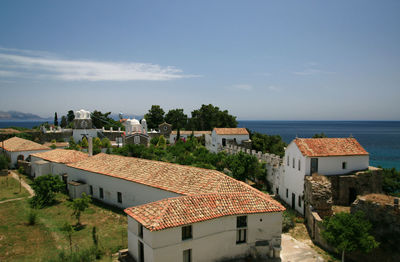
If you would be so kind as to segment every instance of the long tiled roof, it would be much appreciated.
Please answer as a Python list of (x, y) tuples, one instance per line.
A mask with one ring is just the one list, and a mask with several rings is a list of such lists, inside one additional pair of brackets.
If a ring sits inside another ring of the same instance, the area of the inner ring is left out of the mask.
[[(191, 135), (193, 133), (195, 135), (204, 135), (202, 134), (207, 135), (205, 134), (211, 135), (211, 131), (193, 131), (181, 130), (180, 133), (182, 135)], [(173, 135), (177, 135), (177, 131), (175, 130), (174, 130), (170, 133)]]
[(294, 141), (303, 155), (305, 156), (314, 157), (339, 156), (362, 155), (368, 155), (368, 153), (358, 142), (355, 138), (296, 138)]
[(38, 153), (31, 154), (33, 156), (47, 160), (52, 162), (68, 164), (66, 163), (74, 163), (85, 159), (89, 156), (87, 155), (89, 154), (74, 150), (59, 149), (55, 149), (50, 151)]
[(101, 153), (76, 163), (68, 164), (68, 166), (79, 169), (132, 181), (138, 183), (184, 195), (215, 193), (247, 192), (255, 190), (242, 182), (236, 180), (220, 172), (213, 170), (175, 164), (170, 163), (123, 156), (111, 155)]
[(221, 135), (249, 135), (249, 134), (246, 128), (214, 128), (216, 134)]
[(29, 151), (50, 150), (50, 148), (34, 142), (29, 140), (24, 139), (17, 137), (13, 137), (11, 138), (6, 140), (2, 142), (0, 142), (0, 147), (3, 147), (3, 142), (4, 144), (4, 149), (10, 152), (27, 151)]
[(124, 209), (126, 213), (151, 231), (155, 231), (189, 224), (231, 215), (247, 214), (273, 212), (280, 212), (286, 210), (283, 206), (273, 199), (268, 195), (262, 195), (255, 192), (249, 192), (245, 193), (217, 193), (169, 198), (139, 206)]

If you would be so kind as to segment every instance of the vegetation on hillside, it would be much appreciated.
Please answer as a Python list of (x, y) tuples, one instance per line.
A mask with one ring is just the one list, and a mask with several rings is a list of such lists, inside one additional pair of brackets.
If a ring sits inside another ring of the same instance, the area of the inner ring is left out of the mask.
[(250, 135), (250, 138), (252, 142), (252, 149), (257, 151), (261, 151), (264, 153), (268, 153), (278, 155), (281, 157), (285, 156), (284, 155), (285, 147), (288, 145), (282, 140), (281, 136), (277, 135), (272, 135), (262, 134), (257, 132), (249, 131)]
[(382, 188), (385, 193), (394, 196), (400, 197), (400, 171), (398, 171), (394, 168), (390, 169), (386, 168), (383, 168), (382, 176), (383, 178), (383, 184)]

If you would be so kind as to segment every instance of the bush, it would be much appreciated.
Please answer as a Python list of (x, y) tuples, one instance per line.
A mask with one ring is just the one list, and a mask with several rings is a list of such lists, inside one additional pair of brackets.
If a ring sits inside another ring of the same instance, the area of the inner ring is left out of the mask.
[(95, 248), (97, 247), (89, 247), (91, 248), (81, 249), (78, 251), (73, 252), (69, 254), (65, 251), (64, 250), (59, 253), (57, 258), (53, 259), (48, 260), (54, 262), (87, 262), (96, 261), (96, 259), (100, 259), (102, 254), (102, 250)]
[(35, 191), (35, 195), (30, 201), (31, 206), (35, 208), (42, 208), (49, 205), (53, 204), (55, 201), (55, 192), (61, 192), (64, 190), (65, 186), (64, 182), (58, 176), (54, 176), (50, 174), (49, 175), (41, 176), (35, 179), (32, 185), (33, 190)]
[(286, 233), (287, 232), (291, 229), (294, 228), (295, 224), (294, 219), (295, 219), (293, 215), (286, 211), (284, 211), (283, 214), (282, 231), (282, 232)]
[(3, 169), (8, 169), (9, 164), (9, 160), (6, 155), (2, 154), (0, 154), (0, 170)]
[(35, 225), (37, 220), (37, 213), (35, 211), (31, 210), (28, 214), (28, 225)]

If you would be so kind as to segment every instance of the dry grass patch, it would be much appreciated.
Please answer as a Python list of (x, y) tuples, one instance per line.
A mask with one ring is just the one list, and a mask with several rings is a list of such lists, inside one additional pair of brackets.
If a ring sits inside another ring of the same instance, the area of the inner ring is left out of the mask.
[(6, 175), (8, 176), (0, 176), (0, 201), (24, 197), (29, 197), (29, 193), (22, 185), (20, 189), (20, 182), (14, 178), (10, 175)]

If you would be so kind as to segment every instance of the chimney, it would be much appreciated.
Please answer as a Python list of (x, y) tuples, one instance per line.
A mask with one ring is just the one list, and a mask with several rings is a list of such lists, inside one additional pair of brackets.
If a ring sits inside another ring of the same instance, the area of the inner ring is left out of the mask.
[(89, 157), (92, 156), (93, 156), (93, 139), (92, 137), (88, 137), (88, 151)]

